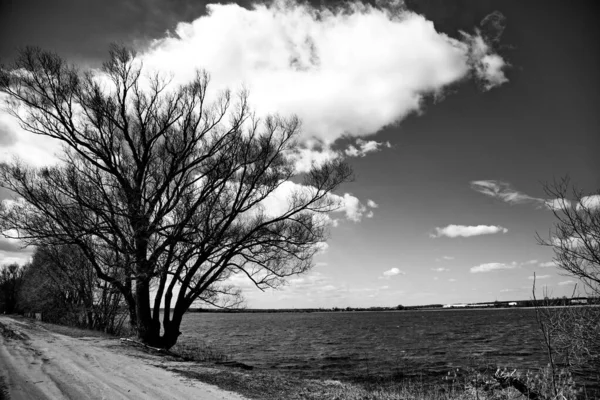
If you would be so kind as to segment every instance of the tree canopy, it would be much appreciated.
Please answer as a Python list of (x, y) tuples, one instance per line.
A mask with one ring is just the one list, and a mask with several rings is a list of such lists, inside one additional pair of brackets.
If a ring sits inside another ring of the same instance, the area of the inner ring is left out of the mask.
[[(7, 97), (8, 109), (26, 131), (56, 139), (64, 145), (59, 164), (36, 169), (17, 160), (0, 166), (0, 185), (16, 193), (15, 201), (4, 202), (0, 209), (1, 229), (31, 245), (54, 246), (58, 245), (77, 246), (98, 276), (118, 289), (126, 299), (138, 336), (149, 345), (168, 348), (176, 343), (182, 316), (195, 301), (220, 306), (237, 304), (240, 292), (228, 282), (233, 274), (243, 274), (261, 289), (280, 286), (288, 276), (305, 272), (312, 267), (312, 258), (328, 235), (328, 213), (340, 206), (340, 200), (331, 193), (352, 176), (351, 168), (339, 159), (313, 166), (309, 172), (301, 173), (294, 166), (299, 153), (300, 121), (295, 117), (269, 116), (260, 120), (250, 110), (247, 91), (234, 96), (227, 90), (210, 102), (206, 95), (210, 76), (201, 70), (189, 84), (175, 87), (159, 73), (147, 74), (133, 52), (123, 47), (113, 46), (101, 71), (81, 71), (56, 55), (37, 48), (25, 48), (12, 65), (0, 71), (0, 89)], [(283, 211), (275, 212), (265, 206), (272, 198), (284, 203)], [(161, 307), (163, 332), (161, 336)]]

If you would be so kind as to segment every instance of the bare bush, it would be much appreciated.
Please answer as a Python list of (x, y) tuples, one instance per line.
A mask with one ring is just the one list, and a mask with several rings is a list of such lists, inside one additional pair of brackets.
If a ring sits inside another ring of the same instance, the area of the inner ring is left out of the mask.
[[(539, 243), (554, 249), (554, 260), (559, 271), (566, 276), (577, 278), (582, 284), (582, 290), (590, 302), (596, 303), (600, 293), (600, 192), (588, 194), (571, 186), (569, 179), (565, 178), (545, 186), (546, 193), (554, 200), (548, 205), (552, 208), (556, 221), (547, 239), (538, 235)], [(600, 308), (592, 305), (583, 305), (560, 308), (536, 307), (537, 316), (553, 375), (558, 376), (561, 368), (567, 368), (588, 381), (595, 380), (600, 385), (600, 312)], [(565, 299), (566, 304), (571, 304), (570, 299)], [(575, 288), (572, 297), (576, 295)]]
[(19, 295), (19, 303), (22, 310), (28, 313), (41, 313), (45, 321), (50, 322), (93, 329), (115, 334), (121, 332), (126, 314), (122, 294), (106, 282), (98, 278), (93, 268), (77, 247), (71, 246), (38, 247), (33, 256), (32, 262), (25, 268), (22, 286)]

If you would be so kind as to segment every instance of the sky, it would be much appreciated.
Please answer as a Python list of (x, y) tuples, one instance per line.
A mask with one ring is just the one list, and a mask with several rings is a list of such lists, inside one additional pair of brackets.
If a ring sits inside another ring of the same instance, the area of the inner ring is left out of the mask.
[[(546, 238), (554, 220), (551, 208), (556, 205), (544, 193), (543, 184), (567, 175), (579, 188), (589, 193), (600, 190), (599, 127), (599, 29), (591, 2), (495, 0), (465, 1), (428, 0), (359, 2), (241, 2), (222, 4), (190, 0), (69, 1), (65, 0), (0, 0), (0, 62), (9, 63), (22, 45), (37, 45), (55, 52), (84, 68), (97, 68), (105, 58), (111, 41), (133, 46), (148, 69), (170, 73), (176, 83), (185, 83), (197, 68), (204, 68), (211, 74), (213, 90), (247, 88), (257, 113), (297, 114), (303, 121), (303, 156), (297, 168), (338, 157), (346, 159), (354, 169), (355, 179), (337, 191), (345, 207), (333, 215), (330, 237), (308, 274), (292, 278), (284, 288), (262, 292), (240, 278), (234, 281), (243, 288), (248, 308), (362, 307), (517, 300), (531, 298), (533, 273), (552, 296), (571, 295), (576, 279), (562, 275), (552, 261), (552, 249), (537, 244), (536, 233)], [(16, 155), (37, 166), (51, 161), (57, 145), (24, 132), (4, 113), (0, 111), (0, 161)], [(32, 253), (13, 240), (0, 239), (0, 264), (26, 261)], [(0, 188), (0, 201), (11, 196)]]

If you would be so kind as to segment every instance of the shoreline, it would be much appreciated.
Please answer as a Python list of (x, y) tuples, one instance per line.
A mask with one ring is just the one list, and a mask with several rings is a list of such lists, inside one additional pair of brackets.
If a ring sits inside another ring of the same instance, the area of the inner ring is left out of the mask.
[[(476, 400), (513, 398), (517, 393), (513, 387), (502, 388), (492, 379), (486, 380), (474, 369), (464, 374), (455, 371), (444, 381), (434, 384), (422, 380), (376, 376), (362, 382), (306, 378), (287, 372), (259, 369), (245, 370), (234, 363), (184, 360), (181, 355), (175, 357), (99, 332), (45, 323), (23, 317), (0, 316), (0, 376), (7, 378), (11, 399), (48, 398), (99, 398), (124, 399), (201, 398), (205, 400), (331, 400), (398, 400), (402, 399), (425, 400)], [(34, 362), (19, 362), (19, 351), (29, 359), (33, 357)], [(69, 370), (69, 365), (77, 365), (77, 371)], [(495, 389), (483, 388), (495, 384)]]
[[(539, 306), (521, 306), (499, 307), (450, 307), (446, 308), (440, 307), (418, 308), (411, 309), (410, 307), (401, 310), (395, 309), (367, 310), (369, 309), (351, 310), (335, 310), (325, 309), (321, 310), (315, 309), (265, 309), (237, 310), (233, 309), (229, 310), (190, 310), (189, 314), (263, 314), (294, 313), (302, 314), (315, 313), (376, 313), (381, 312), (385, 313), (420, 312), (425, 311), (429, 312), (434, 311), (461, 311), (504, 310), (518, 310), (545, 309), (592, 308), (600, 307), (600, 304), (589, 304), (585, 305), (561, 305)], [(161, 309), (161, 312), (165, 311)]]

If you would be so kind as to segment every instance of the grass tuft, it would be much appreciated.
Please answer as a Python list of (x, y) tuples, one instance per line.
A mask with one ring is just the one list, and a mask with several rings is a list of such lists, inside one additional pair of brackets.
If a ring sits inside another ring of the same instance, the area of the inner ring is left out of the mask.
[(184, 342), (180, 341), (175, 346), (170, 349), (171, 352), (181, 357), (185, 360), (190, 361), (207, 362), (224, 363), (230, 361), (229, 356), (218, 350), (210, 347), (203, 341), (199, 339), (191, 339)]

